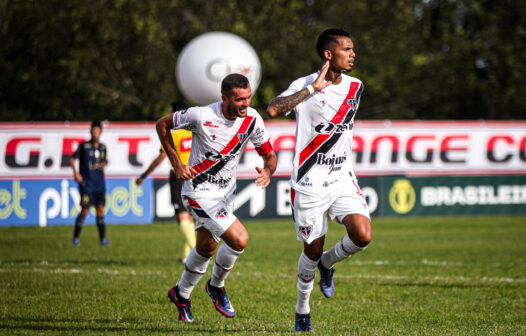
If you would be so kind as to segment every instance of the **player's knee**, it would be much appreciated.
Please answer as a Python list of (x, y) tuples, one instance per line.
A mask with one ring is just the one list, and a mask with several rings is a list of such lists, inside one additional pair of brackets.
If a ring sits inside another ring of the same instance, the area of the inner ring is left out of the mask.
[(352, 238), (354, 238), (353, 241), (357, 246), (362, 247), (369, 245), (372, 240), (372, 232), (370, 222), (369, 220), (364, 221), (364, 222), (356, 227), (356, 231)]
[(209, 258), (213, 256), (214, 255), (216, 251), (217, 243), (209, 241), (198, 241), (196, 244), (196, 252), (203, 257)]
[(315, 261), (320, 259), (323, 253), (323, 245), (317, 244), (304, 244), (304, 252), (307, 257), (311, 260)]
[(236, 239), (233, 239), (229, 245), (230, 247), (236, 251), (243, 251), (247, 245), (249, 240), (249, 237), (248, 232), (245, 231), (237, 235)]
[(87, 216), (89, 212), (89, 208), (87, 208), (83, 207), (81, 210), (80, 215), (83, 219)]
[(369, 231), (362, 232), (362, 233), (359, 237), (359, 241), (357, 245), (357, 246), (364, 247), (370, 244), (372, 240), (372, 234), (371, 230), (367, 230)]

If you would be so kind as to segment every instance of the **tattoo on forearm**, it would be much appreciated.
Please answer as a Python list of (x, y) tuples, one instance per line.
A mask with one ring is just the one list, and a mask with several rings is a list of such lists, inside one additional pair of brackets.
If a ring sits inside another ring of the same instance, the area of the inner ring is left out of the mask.
[(289, 96), (281, 97), (277, 97), (273, 99), (270, 103), (270, 107), (271, 107), (280, 115), (285, 113), (293, 109), (297, 105), (310, 95), (309, 91), (306, 88), (293, 94)]

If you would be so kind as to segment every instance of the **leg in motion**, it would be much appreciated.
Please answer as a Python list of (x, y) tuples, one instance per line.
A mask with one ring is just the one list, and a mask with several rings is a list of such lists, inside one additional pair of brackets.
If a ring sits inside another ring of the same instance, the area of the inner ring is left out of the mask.
[(212, 236), (209, 231), (203, 228), (199, 228), (197, 231), (197, 242), (196, 247), (191, 250), (185, 264), (185, 269), (177, 285), (171, 288), (168, 292), (168, 296), (178, 309), (179, 315), (179, 320), (187, 322), (193, 322), (193, 317), (190, 309), (191, 305), (190, 296), (195, 286), (206, 272), (211, 257), (215, 252), (217, 247), (217, 243)]
[(224, 282), (230, 272), (234, 266), (236, 260), (243, 252), (248, 242), (248, 233), (240, 221), (236, 219), (233, 224), (229, 227), (221, 237), (225, 241), (219, 248), (213, 268), (212, 277), (207, 283), (205, 288), (212, 300), (217, 311), (224, 316), (229, 317), (235, 317), (235, 311), (229, 299), (224, 286)]

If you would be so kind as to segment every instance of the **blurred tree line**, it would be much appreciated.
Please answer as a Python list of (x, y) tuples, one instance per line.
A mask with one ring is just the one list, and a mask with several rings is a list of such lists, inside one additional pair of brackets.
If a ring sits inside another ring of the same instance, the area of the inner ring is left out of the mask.
[(269, 100), (287, 88), (292, 80), (317, 70), (321, 63), (315, 51), (316, 38), (325, 28), (338, 27), (350, 31), (358, 56), (352, 75), (361, 78), (366, 88), (358, 115), (359, 119), (526, 119), (526, 2), (518, 0), (418, 0), (333, 1), (327, 0), (228, 0), (220, 1), (198, 0), (106, 0), (83, 1), (75, 0), (0, 0), (0, 121), (48, 120), (153, 120), (167, 112), (170, 101), (185, 99), (177, 88), (174, 72), (177, 57), (185, 45), (196, 36), (209, 31), (228, 31), (245, 38), (255, 49), (262, 64), (262, 81), (252, 103), (263, 115)]

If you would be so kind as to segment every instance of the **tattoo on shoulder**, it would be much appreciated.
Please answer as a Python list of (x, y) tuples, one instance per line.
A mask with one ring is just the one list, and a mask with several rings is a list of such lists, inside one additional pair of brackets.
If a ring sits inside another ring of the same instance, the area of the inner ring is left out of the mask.
[(291, 110), (297, 105), (310, 95), (308, 89), (304, 89), (289, 96), (281, 97), (277, 97), (272, 100), (270, 104), (274, 109), (276, 111), (280, 114), (282, 114)]

